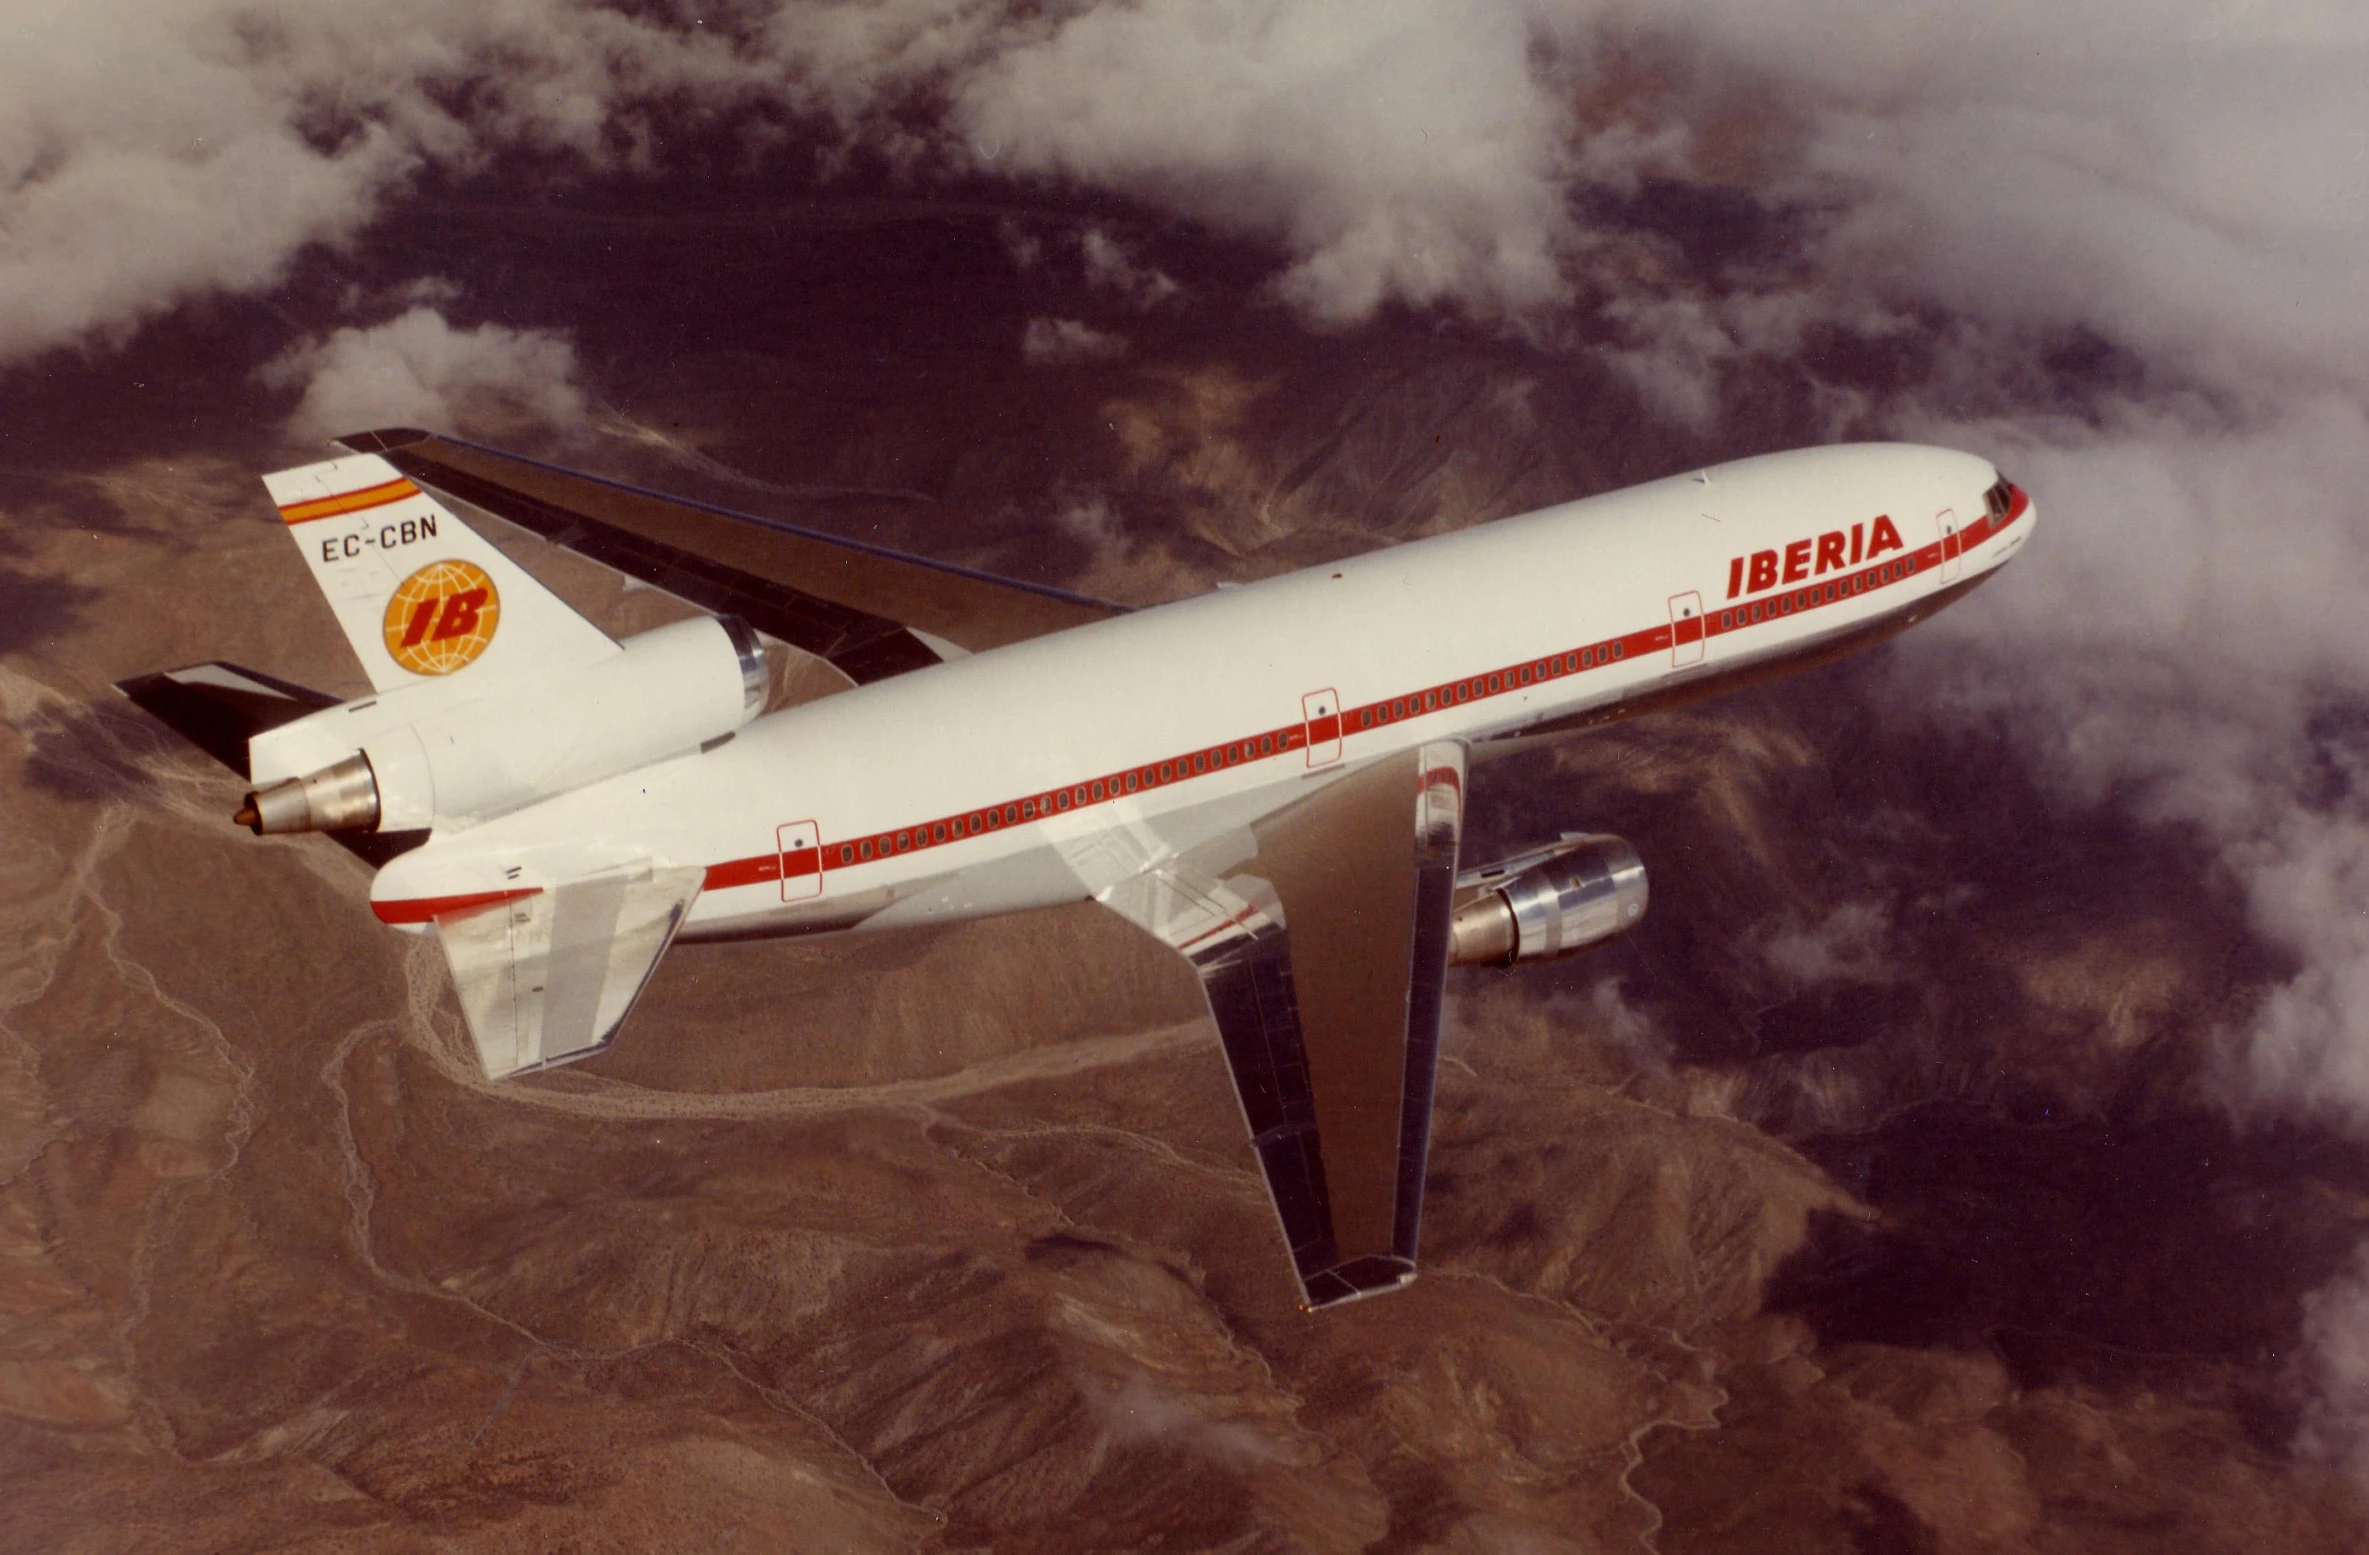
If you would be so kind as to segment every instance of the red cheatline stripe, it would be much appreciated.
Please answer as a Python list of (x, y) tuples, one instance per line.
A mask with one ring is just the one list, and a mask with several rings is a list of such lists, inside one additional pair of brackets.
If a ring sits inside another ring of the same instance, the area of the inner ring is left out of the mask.
[[(1088, 780), (921, 823), (787, 853), (788, 875), (800, 877), (863, 865), (1023, 825), (1074, 809), (1107, 803), (1304, 748), (1309, 741), (1306, 723), (1295, 723)], [(1523, 692), (1534, 685), (1604, 669), (1638, 655), (1670, 650), (1674, 628), (1666, 623), (1340, 711), (1341, 735), (1352, 736), (1452, 706)], [(1887, 589), (1941, 563), (1944, 549), (1940, 541), (1806, 585), (1766, 591), (1756, 599), (1704, 614), (1705, 637), (1722, 636)], [(722, 890), (780, 880), (786, 856), (771, 853), (708, 865), (704, 890)], [(440, 912), (526, 893), (513, 893), (415, 903), (376, 903), (377, 913), (386, 922), (423, 922)], [(2025, 516), (2030, 499), (2013, 486), (2010, 512), (1995, 521), (1986, 517), (1959, 532), (1957, 555), (1966, 556)]]
[[(962, 813), (793, 852), (788, 857), (792, 876), (856, 867), (1040, 820), (1073, 809), (1107, 803), (1249, 762), (1287, 754), (1308, 744), (1306, 724), (1297, 722), (1251, 736)], [(1520, 692), (1536, 684), (1611, 667), (1636, 655), (1669, 651), (1674, 629), (1667, 623), (1350, 708), (1339, 713), (1342, 733), (1349, 736), (1451, 706)], [(1725, 627), (1718, 612), (1705, 613), (1705, 636), (1718, 636), (1881, 591), (1940, 563), (1943, 550), (1939, 540), (1919, 550), (1901, 552), (1816, 584), (1766, 591), (1756, 601), (1763, 613), (1754, 620), (1729, 607)], [(763, 855), (710, 865), (706, 888), (722, 889), (780, 879), (781, 856)], [(2029, 497), (2014, 487), (2010, 512), (1995, 522), (1986, 518), (1960, 532), (1958, 555), (1965, 556), (2026, 514)]]
[(280, 508), (284, 521), (289, 525), (370, 509), (417, 495), (419, 490), (408, 479), (398, 478), (392, 481), (346, 493), (285, 505)]
[(440, 915), (513, 900), (541, 893), (539, 886), (442, 897), (376, 901), (372, 904), (375, 915), (383, 922), (390, 924), (425, 923)]

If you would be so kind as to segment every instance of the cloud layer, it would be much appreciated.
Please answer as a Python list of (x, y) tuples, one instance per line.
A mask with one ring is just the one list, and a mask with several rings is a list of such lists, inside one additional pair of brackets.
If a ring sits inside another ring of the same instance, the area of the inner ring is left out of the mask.
[(586, 421), (587, 401), (576, 379), (575, 349), (563, 335), (489, 324), (456, 330), (437, 309), (422, 304), (376, 326), (343, 328), (301, 342), (263, 369), (274, 387), (302, 389), (288, 426), (291, 437), (306, 443), (360, 430), (399, 425), (492, 438), (527, 430), (578, 431)]
[(743, 99), (754, 78), (731, 48), (685, 18), (671, 26), (564, 0), (401, 0), (390, 6), (335, 0), (293, 8), (230, 0), (115, 0), (77, 7), (14, 5), (0, 62), (0, 367), (46, 350), (112, 338), (193, 297), (270, 289), (308, 247), (349, 242), (426, 167), (467, 171), (498, 151), (524, 149), (601, 165), (648, 156), (650, 115), (660, 108), (722, 107)]

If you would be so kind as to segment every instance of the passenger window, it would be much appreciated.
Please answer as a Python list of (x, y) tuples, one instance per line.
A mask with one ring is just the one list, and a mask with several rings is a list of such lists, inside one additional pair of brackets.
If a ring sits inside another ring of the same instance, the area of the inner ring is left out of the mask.
[(945, 823), (941, 822), (933, 825), (931, 829), (931, 841), (941, 843), (947, 840), (947, 827)]
[(1614, 660), (1622, 659), (1625, 649), (1625, 644), (1616, 641), (1612, 646), (1612, 656)]
[(896, 848), (899, 853), (910, 850), (911, 842), (911, 834), (907, 831), (900, 831), (896, 838)]
[(860, 842), (860, 857), (868, 860), (873, 856), (874, 846), (871, 840), (867, 839)]
[(1273, 735), (1260, 737), (1259, 746), (1260, 754), (1271, 754), (1274, 747), (1274, 740)]
[(841, 864), (846, 865), (853, 862), (853, 846), (849, 844), (841, 844), (839, 850)]

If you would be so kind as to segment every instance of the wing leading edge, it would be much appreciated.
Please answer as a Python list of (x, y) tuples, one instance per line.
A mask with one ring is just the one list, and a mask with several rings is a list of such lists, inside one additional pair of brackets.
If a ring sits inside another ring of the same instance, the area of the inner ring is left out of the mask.
[(1182, 954), (1201, 977), (1260, 1165), (1310, 1309), (1399, 1288), (1415, 1274), (1464, 786), (1464, 747), (1451, 742), (1432, 744), (1359, 770), (1251, 828), (1248, 845), (1204, 850), (1110, 888), (1099, 899)]
[(942, 661), (941, 644), (974, 653), (1123, 613), (1123, 607), (655, 493), (414, 429), (383, 429), (339, 438), (345, 448), (379, 455), (418, 485), (493, 514), (587, 558), (712, 611), (738, 615), (762, 632), (827, 660), (860, 684)]

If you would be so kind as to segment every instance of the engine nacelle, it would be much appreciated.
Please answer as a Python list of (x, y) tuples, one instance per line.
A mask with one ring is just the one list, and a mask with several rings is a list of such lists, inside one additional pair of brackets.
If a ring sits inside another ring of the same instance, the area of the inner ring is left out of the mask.
[(768, 685), (761, 643), (752, 629), (735, 618), (700, 617), (627, 638), (616, 653), (570, 672), (510, 682), (461, 701), (439, 696), (417, 716), (406, 716), (410, 698), (444, 689), (428, 685), (326, 711), (256, 739), (250, 750), (258, 770), (307, 750), (315, 761), (328, 752), (319, 743), (341, 715), (361, 715), (364, 731), (335, 737), (349, 755), (253, 791), (236, 819), (260, 833), (318, 830), (406, 830), (474, 821), (690, 750), (737, 730), (763, 711)]
[(1459, 883), (1481, 888), (1454, 913), (1450, 963), (1501, 965), (1566, 956), (1614, 937), (1640, 922), (1648, 902), (1647, 872), (1634, 848), (1620, 837), (1598, 834), (1568, 838), (1552, 847), (1475, 873)]

